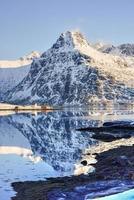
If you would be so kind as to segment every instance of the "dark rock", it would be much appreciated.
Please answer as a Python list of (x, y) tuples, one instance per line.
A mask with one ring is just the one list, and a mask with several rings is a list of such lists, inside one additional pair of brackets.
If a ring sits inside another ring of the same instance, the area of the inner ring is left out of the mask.
[(111, 122), (105, 122), (102, 127), (93, 127), (81, 128), (77, 130), (80, 131), (85, 131), (94, 132), (94, 135), (93, 133), (92, 138), (103, 141), (108, 142), (110, 142), (118, 139), (125, 138), (127, 138), (126, 139), (131, 137), (134, 136), (134, 122), (132, 121), (113, 121)]
[(113, 54), (117, 54), (118, 56), (118, 54), (126, 56), (134, 56), (134, 44), (122, 44), (116, 47), (112, 45), (110, 47), (104, 48), (103, 47), (99, 49), (101, 52), (111, 54), (112, 53)]
[[(98, 162), (93, 165), (97, 169), (94, 173), (87, 176), (82, 175), (80, 176), (65, 177), (49, 179), (46, 181), (24, 182), (16, 183), (11, 184), (17, 193), (16, 197), (11, 198), (14, 200), (28, 200), (32, 200), (32, 199), (36, 200), (40, 199), (45, 200), (50, 200), (60, 198), (62, 198), (64, 193), (64, 198), (65, 200), (84, 199), (88, 196), (91, 199), (99, 197), (117, 193), (122, 192), (129, 189), (134, 188), (134, 169), (132, 165), (128, 165), (129, 161), (134, 162), (134, 158), (133, 154), (134, 150), (134, 146), (122, 146), (100, 153), (96, 158)], [(115, 164), (118, 159), (119, 165)], [(127, 162), (127, 164), (124, 163)]]
[(82, 160), (84, 161), (81, 161), (81, 164), (85, 166), (88, 164), (86, 160)]
[(109, 121), (111, 122), (107, 122), (103, 123), (103, 126), (110, 127), (134, 127), (134, 121)]
[(121, 157), (117, 157), (116, 161), (115, 159), (115, 164), (119, 165), (123, 167), (125, 167), (130, 164), (130, 163), (129, 159), (125, 156), (119, 156)]

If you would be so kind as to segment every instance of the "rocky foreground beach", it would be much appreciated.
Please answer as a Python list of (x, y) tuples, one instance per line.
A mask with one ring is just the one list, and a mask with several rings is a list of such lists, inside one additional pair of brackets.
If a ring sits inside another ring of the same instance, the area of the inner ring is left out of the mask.
[[(134, 188), (134, 138), (131, 134), (131, 138), (125, 139), (127, 138), (115, 139), (113, 141), (107, 142), (100, 141), (98, 145), (91, 148), (85, 152), (81, 161), (81, 169), (88, 168), (93, 167), (95, 170), (92, 171), (92, 173), (88, 173), (88, 175), (82, 175), (69, 177), (51, 178), (47, 179), (47, 181), (35, 181), (17, 182), (12, 184), (13, 188), (17, 193), (17, 195), (11, 199), (16, 200), (43, 200), (60, 199), (58, 198), (65, 199), (75, 199), (82, 200), (87, 196), (92, 199), (98, 197), (104, 196), (120, 192), (130, 189)], [(94, 158), (97, 162), (91, 162)]]

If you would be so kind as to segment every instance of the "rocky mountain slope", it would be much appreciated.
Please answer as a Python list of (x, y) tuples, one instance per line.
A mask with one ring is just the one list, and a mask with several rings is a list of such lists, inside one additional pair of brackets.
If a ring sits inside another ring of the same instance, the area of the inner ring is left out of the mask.
[(18, 85), (5, 95), (4, 99), (6, 102), (10, 102), (23, 104), (36, 103), (54, 105), (77, 105), (88, 104), (92, 98), (99, 100), (101, 99), (126, 101), (127, 100), (134, 100), (134, 68), (131, 66), (134, 66), (134, 57), (130, 56), (117, 56), (101, 52), (92, 47), (83, 36), (80, 32), (67, 32), (62, 34), (61, 35), (54, 45), (39, 58), (34, 60), (31, 66), (29, 73), (25, 77)]
[[(105, 53), (121, 56), (130, 56), (134, 57), (134, 44), (122, 44), (118, 46), (110, 45), (102, 45), (102, 46), (100, 45), (100, 48), (98, 48), (98, 50), (104, 53)], [(99, 45), (98, 43), (98, 46), (95, 47), (98, 47), (99, 47)]]
[(2, 99), (3, 94), (9, 90), (11, 90), (13, 88), (22, 81), (24, 77), (28, 74), (30, 67), (31, 62), (32, 64), (33, 59), (34, 59), (40, 56), (40, 54), (39, 53), (34, 51), (34, 52), (31, 53), (17, 60), (13, 60), (7, 61), (6, 60), (0, 61), (0, 99)]

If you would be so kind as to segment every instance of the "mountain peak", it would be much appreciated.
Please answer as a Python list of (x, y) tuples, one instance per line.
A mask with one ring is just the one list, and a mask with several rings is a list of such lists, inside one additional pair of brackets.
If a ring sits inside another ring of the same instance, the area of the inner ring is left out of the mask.
[(63, 33), (62, 33), (56, 42), (52, 47), (53, 48), (57, 50), (69, 51), (75, 49), (79, 48), (83, 46), (88, 46), (89, 44), (85, 38), (80, 32), (76, 31), (67, 31)]
[(73, 33), (72, 31), (72, 35), (75, 45), (82, 46), (89, 46), (89, 44), (85, 37), (82, 33), (78, 31), (74, 31)]
[(20, 58), (22, 60), (33, 60), (35, 58), (39, 58), (40, 57), (40, 53), (36, 51), (32, 51), (32, 52)]
[(134, 63), (134, 58), (129, 58), (117, 56), (110, 55), (101, 52), (95, 49), (90, 43), (90, 46), (84, 37), (81, 33), (74, 31), (75, 32), (66, 31), (68, 32), (62, 33), (54, 45), (48, 50), (38, 59), (32, 63), (30, 70), (20, 83), (9, 91), (8, 89), (2, 96), (2, 100), (12, 103), (16, 104), (30, 104), (36, 103), (50, 105), (83, 105), (88, 104), (93, 99), (102, 100), (106, 99), (111, 101), (116, 100), (133, 100), (134, 93), (133, 86), (131, 85), (134, 81), (134, 76), (133, 78), (134, 71), (133, 67), (129, 67)]

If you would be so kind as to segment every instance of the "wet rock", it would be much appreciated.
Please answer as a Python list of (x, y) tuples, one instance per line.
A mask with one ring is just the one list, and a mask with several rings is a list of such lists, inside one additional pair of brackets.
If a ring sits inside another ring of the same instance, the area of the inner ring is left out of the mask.
[(134, 181), (134, 171), (130, 172), (129, 173), (129, 178)]
[(84, 161), (81, 161), (81, 164), (85, 166), (88, 164), (86, 160), (82, 160)]
[(126, 139), (131, 137), (134, 136), (134, 121), (113, 121), (111, 122), (106, 122), (100, 127), (93, 127), (81, 128), (77, 130), (80, 131), (86, 131), (93, 132), (92, 138), (95, 139), (106, 142), (110, 142), (119, 139), (124, 138)]
[(124, 127), (134, 127), (134, 121), (109, 121), (111, 122), (107, 122), (103, 123), (103, 126), (110, 127), (116, 127), (118, 128), (121, 127), (119, 128)]
[(123, 167), (125, 167), (125, 166), (130, 164), (130, 163), (129, 159), (125, 156), (120, 156), (119, 158), (118, 156), (115, 162), (115, 164), (119, 165)]
[[(46, 181), (25, 182), (17, 183), (12, 184), (13, 187), (18, 193), (16, 197), (13, 197), (13, 200), (40, 200), (38, 199), (45, 200), (49, 200), (53, 199), (62, 198), (65, 193), (64, 200), (73, 199), (84, 199), (88, 194), (91, 199), (96, 197), (108, 195), (114, 193), (116, 193), (127, 190), (134, 187), (134, 165), (133, 167), (134, 159), (133, 153), (134, 151), (134, 146), (119, 146), (121, 147), (111, 149), (100, 153), (95, 155), (98, 162), (93, 165), (96, 169), (93, 173), (86, 176), (84, 175), (68, 177), (54, 178), (50, 178)], [(87, 160), (82, 160), (85, 161)]]

